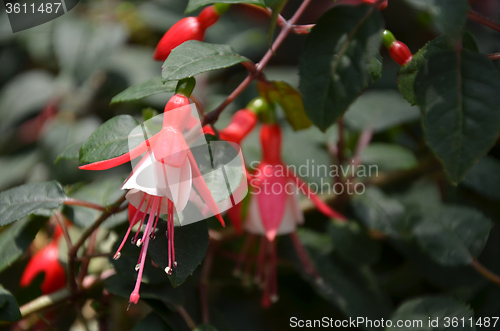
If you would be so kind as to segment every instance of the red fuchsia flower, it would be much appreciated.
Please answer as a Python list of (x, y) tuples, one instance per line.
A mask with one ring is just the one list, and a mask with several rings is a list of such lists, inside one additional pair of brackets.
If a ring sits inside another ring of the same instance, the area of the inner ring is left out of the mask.
[[(379, 10), (383, 10), (383, 9), (387, 8), (388, 4), (388, 0), (384, 0), (379, 6)], [(374, 4), (378, 2), (380, 0), (361, 0), (365, 3), (370, 4)]]
[[(261, 236), (254, 278), (256, 282), (262, 286), (264, 291), (262, 301), (263, 306), (267, 307), (278, 299), (276, 266), (277, 262), (275, 239), (277, 235), (284, 235), (291, 234), (294, 245), (303, 265), (307, 271), (319, 277), (310, 261), (295, 232), (298, 225), (304, 223), (304, 217), (299, 205), (298, 192), (299, 187), (312, 200), (321, 212), (330, 217), (342, 221), (347, 220), (344, 216), (333, 210), (328, 206), (315, 194), (309, 188), (302, 179), (289, 172), (281, 159), (281, 130), (278, 124), (263, 124), (261, 129), (262, 161), (252, 176), (251, 186), (252, 194), (244, 226), (245, 230), (250, 233), (245, 242), (235, 271), (235, 275), (240, 275), (247, 252), (257, 237)], [(247, 263), (244, 273), (248, 274), (251, 264)]]
[(65, 287), (66, 283), (65, 271), (59, 261), (59, 254), (57, 241), (62, 232), (59, 226), (57, 226), (54, 232), (54, 238), (52, 242), (32, 256), (25, 268), (21, 277), (20, 284), (21, 287), (29, 287), (35, 278), (42, 273), (44, 273), (44, 278), (40, 287), (43, 294), (49, 294)]
[[(121, 188), (129, 190), (125, 197), (129, 202), (129, 228), (113, 259), (120, 259), (120, 251), (124, 245), (134, 225), (139, 224), (139, 230), (131, 242), (142, 248), (136, 270), (138, 274), (136, 285), (130, 297), (130, 303), (137, 303), (139, 299), (139, 292), (149, 241), (153, 239), (160, 214), (167, 214), (167, 224), (168, 252), (169, 262), (164, 271), (170, 275), (177, 265), (175, 258), (174, 239), (174, 213), (182, 211), (185, 207), (192, 191), (192, 184), (212, 213), (224, 225), (218, 206), (214, 200), (206, 184), (191, 150), (186, 143), (183, 133), (191, 118), (191, 108), (187, 97), (194, 87), (194, 79), (179, 83), (175, 94), (167, 103), (164, 111), (162, 129), (124, 155), (115, 158), (86, 165), (79, 167), (85, 170), (101, 170), (108, 169), (127, 162), (145, 153)], [(157, 182), (152, 186), (143, 186), (138, 178), (148, 172), (151, 168), (155, 169), (153, 178)], [(140, 230), (145, 222), (145, 229), (141, 237)]]
[(156, 60), (163, 61), (167, 59), (173, 49), (183, 43), (189, 40), (195, 40), (202, 41), (207, 28), (216, 23), (219, 18), (230, 6), (226, 4), (216, 4), (216, 5), (205, 7), (197, 17), (186, 17), (180, 20), (171, 27), (163, 36), (157, 46), (153, 58)]
[(405, 65), (412, 60), (412, 54), (407, 45), (399, 41), (397, 41), (393, 34), (389, 30), (385, 30), (383, 34), (383, 42), (384, 46), (388, 49), (391, 56), (397, 63), (401, 65)]

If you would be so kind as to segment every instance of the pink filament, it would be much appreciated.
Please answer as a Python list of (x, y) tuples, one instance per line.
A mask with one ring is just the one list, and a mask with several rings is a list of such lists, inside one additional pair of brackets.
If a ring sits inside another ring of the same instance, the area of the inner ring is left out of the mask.
[[(148, 246), (149, 242), (149, 237), (150, 236), (146, 235), (144, 244), (141, 250), (140, 259), (140, 265), (136, 283), (135, 287), (130, 297), (130, 302), (137, 303), (139, 298), (139, 291), (141, 283), (147, 251)], [(149, 233), (152, 228), (155, 217), (154, 211), (156, 211), (158, 206), (159, 198), (157, 197), (152, 197), (152, 209), (150, 209), (149, 218), (146, 227), (145, 234)]]
[(135, 213), (132, 220), (130, 220), (130, 224), (128, 229), (121, 243), (114, 256), (116, 259), (119, 258), (119, 254), (129, 236), (132, 228), (135, 224), (136, 220), (140, 213), (140, 210), (145, 200), (146, 196), (146, 194), (145, 193), (140, 203), (138, 208)]

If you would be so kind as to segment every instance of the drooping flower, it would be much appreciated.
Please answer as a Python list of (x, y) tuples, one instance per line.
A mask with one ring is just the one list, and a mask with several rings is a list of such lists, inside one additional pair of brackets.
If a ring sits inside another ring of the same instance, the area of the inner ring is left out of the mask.
[[(139, 299), (139, 292), (149, 241), (154, 237), (160, 214), (167, 214), (168, 264), (164, 271), (170, 275), (177, 265), (175, 258), (174, 239), (174, 214), (183, 211), (193, 191), (193, 185), (210, 212), (224, 225), (218, 206), (214, 200), (198, 166), (197, 161), (186, 141), (183, 133), (191, 119), (192, 111), (187, 97), (194, 87), (194, 79), (179, 82), (175, 95), (167, 102), (163, 116), (162, 126), (158, 133), (151, 136), (145, 132), (145, 140), (125, 154), (115, 158), (86, 165), (79, 167), (85, 170), (102, 170), (111, 168), (134, 159), (144, 154), (121, 188), (129, 190), (125, 197), (129, 202), (129, 227), (125, 236), (113, 258), (120, 258), (120, 252), (134, 226), (139, 223), (139, 229), (132, 242), (141, 248), (139, 260), (136, 266), (138, 273), (136, 285), (130, 297), (130, 302), (137, 303)], [(143, 234), (139, 236), (144, 224), (146, 224)], [(140, 126), (138, 130), (144, 130), (144, 126)]]
[(216, 23), (222, 13), (224, 13), (229, 7), (229, 5), (223, 3), (205, 7), (197, 17), (186, 17), (180, 20), (176, 23), (166, 32), (157, 45), (153, 58), (156, 60), (163, 61), (170, 55), (172, 49), (189, 40), (195, 40), (202, 41), (207, 28)]
[[(278, 124), (263, 124), (261, 130), (262, 160), (252, 177), (251, 185), (252, 189), (248, 211), (244, 225), (245, 230), (250, 233), (244, 244), (235, 273), (240, 275), (248, 250), (259, 235), (260, 237), (259, 252), (257, 257), (254, 280), (262, 286), (264, 291), (262, 301), (263, 306), (267, 307), (278, 299), (276, 264), (277, 260), (275, 238), (279, 235), (292, 235), (292, 240), (302, 264), (307, 271), (314, 274), (315, 270), (301, 245), (295, 232), (298, 225), (304, 223), (304, 217), (299, 204), (298, 193), (301, 189), (314, 203), (321, 212), (330, 217), (345, 222), (345, 217), (332, 209), (327, 205), (298, 177), (294, 173), (288, 172), (281, 158), (281, 130)], [(248, 262), (245, 271), (251, 267)]]
[(43, 294), (49, 294), (58, 290), (66, 286), (66, 273), (59, 260), (59, 251), (57, 241), (62, 232), (58, 224), (54, 232), (54, 237), (51, 243), (32, 256), (25, 268), (21, 277), (20, 282), (20, 287), (26, 287), (30, 286), (35, 278), (42, 273), (44, 273), (44, 278), (40, 287)]

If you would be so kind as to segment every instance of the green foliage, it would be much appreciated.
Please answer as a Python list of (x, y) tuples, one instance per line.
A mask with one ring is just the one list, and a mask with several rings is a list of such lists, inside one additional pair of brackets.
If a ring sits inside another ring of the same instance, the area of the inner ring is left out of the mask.
[(111, 104), (139, 100), (148, 96), (159, 93), (164, 92), (174, 92), (176, 87), (177, 83), (176, 81), (172, 81), (163, 83), (159, 75), (141, 83), (131, 86), (112, 98)]
[(343, 115), (350, 105), (372, 81), (370, 65), (374, 57), (378, 54), (382, 39), (383, 23), (379, 12), (372, 6), (336, 6), (324, 14), (317, 22), (315, 27), (307, 38), (300, 61), (300, 74), (301, 82), (300, 89), (303, 95), (306, 112), (314, 124), (324, 131)]
[(473, 209), (457, 206), (445, 206), (426, 215), (414, 229), (414, 233), (420, 246), (435, 260), (440, 264), (452, 266), (472, 264), (474, 258), (480, 254), (485, 244), (492, 226), (491, 221), (479, 212)]
[(497, 139), (498, 131), (500, 124), (500, 96), (497, 92), (500, 88), (500, 74), (489, 60), (484, 56), (472, 51), (464, 49), (462, 52), (444, 51), (434, 54), (427, 59), (422, 70), (418, 74), (415, 84), (417, 99), (423, 113), (423, 125), (427, 141), (431, 149), (443, 164), (448, 178), (452, 183), (457, 184), (462, 180), (467, 172), (481, 157), (485, 155)]
[[(126, 115), (119, 115), (109, 120), (91, 134), (87, 141), (82, 144), (79, 153), (79, 160), (80, 164), (84, 164), (96, 162), (113, 158), (121, 155), (129, 151), (129, 134), (139, 124), (133, 117)], [(138, 139), (143, 139), (142, 134), (141, 137), (134, 137)]]
[[(205, 222), (197, 222), (195, 223), (175, 228), (174, 242), (175, 248), (175, 255), (178, 265), (169, 278), (173, 287), (178, 287), (189, 277), (200, 264), (206, 253), (208, 245), (208, 229)], [(166, 253), (168, 249), (168, 242), (165, 236), (166, 222), (162, 221), (158, 226), (156, 238), (150, 242), (148, 252), (153, 260), (161, 269), (165, 269), (168, 265), (168, 256)]]
[(189, 0), (185, 13), (189, 13), (198, 9), (204, 6), (216, 3), (238, 4), (250, 4), (265, 7), (265, 4), (263, 0), (215, 0), (217, 1), (211, 0)]
[(162, 67), (162, 81), (166, 82), (174, 80), (179, 80), (190, 77), (209, 71), (225, 68), (235, 65), (242, 62), (249, 61), (248, 59), (238, 54), (228, 45), (224, 45), (210, 44), (193, 40), (189, 40), (174, 49), (164, 63)]
[(0, 234), (0, 272), (11, 266), (14, 262), (24, 254), (40, 229), (45, 223), (39, 219), (35, 218), (26, 217), (3, 230)]
[(6, 225), (43, 209), (54, 209), (59, 207), (66, 198), (66, 196), (60, 184), (53, 181), (51, 182), (23, 185), (0, 193), (0, 226)]
[[(395, 327), (389, 328), (392, 330), (398, 330), (405, 331), (410, 329), (421, 330), (436, 330), (443, 331), (452, 329), (457, 331), (476, 330), (475, 325), (475, 320), (471, 327), (470, 317), (474, 320), (473, 310), (461, 303), (451, 298), (442, 296), (426, 297), (410, 300), (405, 302), (396, 310), (391, 319)], [(413, 324), (408, 327), (396, 327), (397, 320), (405, 321), (409, 321)], [(454, 320), (458, 321), (457, 325), (452, 324)], [(432, 327), (428, 324), (432, 321)], [(465, 324), (461, 323), (464, 318)]]
[(0, 284), (0, 321), (6, 321), (11, 322), (18, 321), (21, 317), (21, 313), (17, 304), (16, 300), (12, 294), (8, 291)]

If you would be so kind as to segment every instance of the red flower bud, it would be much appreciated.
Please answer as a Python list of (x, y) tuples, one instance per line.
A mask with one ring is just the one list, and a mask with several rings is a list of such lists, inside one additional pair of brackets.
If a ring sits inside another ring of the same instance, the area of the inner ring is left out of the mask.
[(281, 130), (278, 124), (263, 124), (261, 128), (261, 135), (260, 135), (263, 154), (262, 161), (269, 164), (281, 164)]
[[(384, 0), (379, 6), (379, 10), (383, 10), (384, 9), (388, 6), (388, 0)], [(371, 4), (375, 4), (378, 0), (363, 0), (364, 3)]]
[(391, 56), (395, 61), (401, 65), (406, 65), (412, 58), (412, 54), (407, 45), (399, 41), (394, 41), (390, 47), (389, 52)]
[(56, 242), (54, 242), (49, 245), (38, 252), (30, 259), (22, 275), (20, 282), (20, 287), (28, 287), (36, 277), (41, 273), (45, 274), (41, 287), (43, 294), (48, 294), (56, 291), (64, 287), (66, 283), (65, 278), (65, 272), (58, 259), (58, 247)]
[[(233, 116), (228, 126), (223, 129), (218, 131), (219, 135), (222, 140), (228, 141), (240, 144), (243, 139), (251, 132), (257, 123), (258, 117), (254, 112), (248, 109), (243, 109), (236, 112)], [(209, 126), (205, 126), (203, 129), (204, 133), (207, 134), (215, 135), (214, 130)]]
[(196, 40), (201, 41), (203, 40), (206, 28), (207, 28), (216, 22), (220, 16), (214, 9), (213, 6), (209, 6), (202, 11), (198, 17), (187, 17), (180, 20), (171, 27), (163, 36), (157, 46), (153, 57), (155, 60), (164, 61), (169, 55), (174, 48), (189, 40)]

